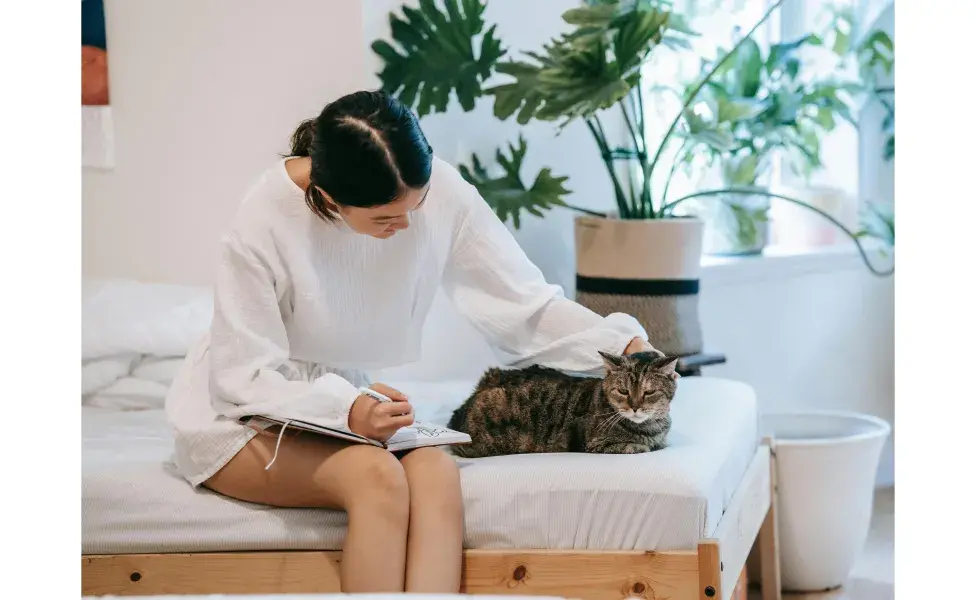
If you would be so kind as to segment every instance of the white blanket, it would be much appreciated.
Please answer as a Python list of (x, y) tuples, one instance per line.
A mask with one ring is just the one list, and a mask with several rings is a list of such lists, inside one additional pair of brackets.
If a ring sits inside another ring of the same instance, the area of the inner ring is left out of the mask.
[(84, 283), (82, 307), (82, 401), (84, 405), (125, 410), (162, 408), (166, 392), (190, 347), (207, 331), (212, 315), (212, 296), (208, 290), (175, 285), (147, 284), (124, 280), (89, 280)]

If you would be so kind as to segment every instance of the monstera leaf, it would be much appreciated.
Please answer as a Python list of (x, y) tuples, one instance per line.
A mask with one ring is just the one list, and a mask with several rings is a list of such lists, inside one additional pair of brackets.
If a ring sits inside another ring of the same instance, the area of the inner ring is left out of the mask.
[(440, 10), (433, 0), (420, 0), (419, 9), (403, 6), (403, 17), (390, 13), (391, 35), (398, 48), (383, 40), (375, 41), (371, 47), (384, 61), (384, 67), (379, 74), (383, 89), (397, 96), (403, 103), (416, 109), (420, 116), (446, 110), (453, 90), (463, 110), (469, 111), (474, 108), (476, 99), (483, 94), (482, 84), (490, 76), (493, 67), (505, 52), (493, 26), (483, 33), (477, 55), (475, 38), (482, 33), (485, 23), (482, 17), (485, 7), (484, 2), (477, 0), (443, 0), (444, 11)]
[(641, 67), (650, 52), (665, 41), (669, 26), (674, 27), (675, 37), (686, 29), (686, 25), (657, 3), (644, 0), (606, 0), (568, 11), (562, 16), (567, 23), (576, 27), (572, 32), (552, 40), (545, 45), (542, 53), (526, 53), (529, 60), (500, 62), (496, 70), (513, 78), (512, 82), (490, 88), (487, 92), (495, 96), (494, 114), (504, 120), (517, 113), (517, 121), (523, 125), (534, 118), (551, 121), (562, 120), (564, 124), (578, 118), (586, 118), (621, 101), (639, 81)]
[(522, 180), (520, 173), (527, 146), (524, 139), (520, 134), (517, 146), (508, 143), (509, 156), (505, 155), (500, 148), (496, 153), (496, 159), (503, 172), (497, 176), (491, 176), (476, 155), (472, 155), (472, 166), (460, 165), (459, 170), (463, 178), (474, 186), (503, 222), (510, 218), (516, 230), (521, 226), (520, 217), (523, 210), (533, 215), (541, 217), (544, 211), (557, 206), (566, 206), (562, 198), (571, 191), (563, 186), (568, 177), (554, 177), (548, 167), (540, 171), (531, 187), (526, 187)]
[(588, 0), (585, 7), (567, 10), (562, 16), (565, 22), (578, 28), (569, 36), (578, 39), (605, 35), (609, 30), (635, 26), (640, 19), (658, 19), (666, 21), (663, 34), (656, 42), (673, 48), (691, 49), (687, 37), (699, 35), (691, 29), (684, 18), (672, 12), (659, 9), (671, 9), (670, 3), (665, 3), (658, 0)]

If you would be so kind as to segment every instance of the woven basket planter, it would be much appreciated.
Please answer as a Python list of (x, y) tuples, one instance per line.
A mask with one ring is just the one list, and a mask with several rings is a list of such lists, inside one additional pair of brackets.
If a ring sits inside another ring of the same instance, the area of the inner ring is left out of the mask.
[(703, 233), (703, 221), (696, 219), (625, 220), (582, 216), (576, 218), (575, 231), (577, 267), (577, 301), (600, 315), (621, 312), (634, 316), (644, 327), (652, 344), (667, 355), (689, 355), (701, 352), (703, 344), (698, 309), (698, 296)]

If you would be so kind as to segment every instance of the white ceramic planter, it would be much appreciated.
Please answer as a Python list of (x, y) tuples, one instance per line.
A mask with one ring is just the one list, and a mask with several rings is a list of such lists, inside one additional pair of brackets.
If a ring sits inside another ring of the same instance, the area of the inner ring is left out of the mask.
[(776, 468), (781, 570), (784, 589), (790, 591), (810, 591), (834, 588), (843, 584), (864, 544), (870, 523), (876, 474), (882, 448), (890, 432), (890, 425), (881, 419), (857, 413), (816, 411), (763, 415), (761, 427), (765, 436), (772, 436)]

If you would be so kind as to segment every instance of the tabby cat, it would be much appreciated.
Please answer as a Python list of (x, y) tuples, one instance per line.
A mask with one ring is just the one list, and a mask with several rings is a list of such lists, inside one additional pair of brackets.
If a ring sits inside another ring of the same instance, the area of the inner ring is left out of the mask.
[(454, 412), (448, 426), (471, 435), (472, 444), (454, 447), (455, 454), (470, 458), (525, 453), (576, 452), (619, 454), (641, 453), (663, 448), (671, 423), (669, 411), (676, 389), (676, 357), (664, 357), (657, 353), (647, 352), (618, 356), (600, 352), (607, 370), (605, 378), (576, 377), (551, 369), (536, 366), (517, 370), (489, 369), (482, 378), (471, 397)]

